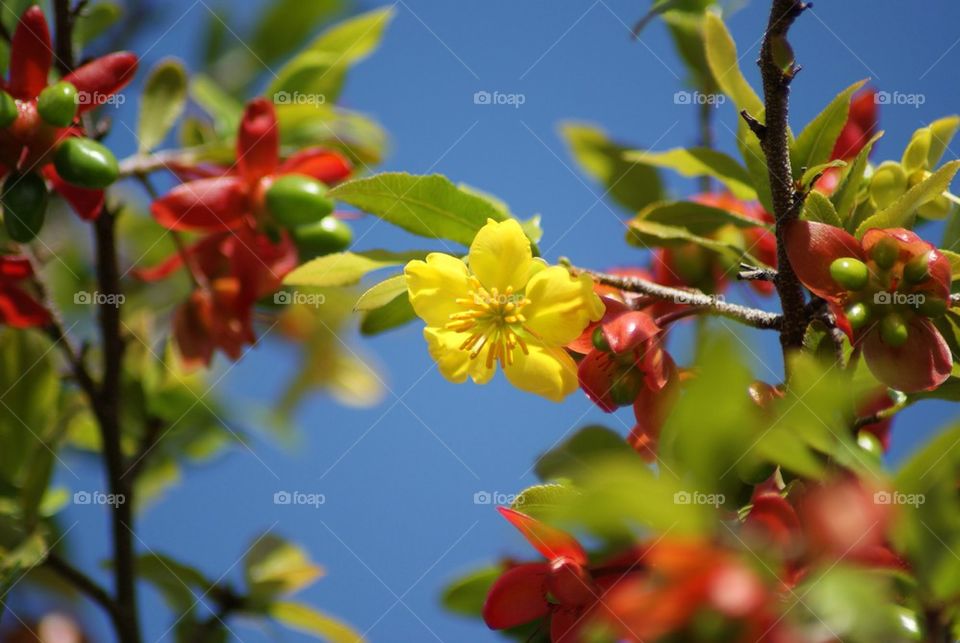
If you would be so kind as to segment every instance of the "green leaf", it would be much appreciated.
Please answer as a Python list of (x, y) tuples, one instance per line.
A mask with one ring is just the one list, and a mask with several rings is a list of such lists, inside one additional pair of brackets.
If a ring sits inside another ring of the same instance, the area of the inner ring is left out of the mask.
[(837, 159), (805, 169), (801, 177), (801, 185), (805, 188), (811, 187), (828, 169), (842, 168), (847, 166), (847, 162), (842, 160)]
[(735, 160), (726, 154), (709, 148), (699, 147), (695, 148), (677, 148), (662, 152), (644, 151), (640, 150), (625, 152), (625, 158), (630, 161), (642, 163), (673, 170), (686, 177), (698, 177), (705, 176), (717, 179), (738, 198), (744, 200), (756, 200), (756, 195), (749, 172)]
[(477, 233), (490, 219), (497, 221), (505, 220), (506, 216), (488, 201), (461, 189), (441, 175), (416, 176), (404, 173), (383, 173), (342, 183), (329, 192), (331, 198), (347, 203), (417, 235), (432, 238), (445, 239), (469, 246)]
[(329, 643), (357, 643), (363, 640), (362, 636), (350, 626), (335, 618), (322, 613), (307, 605), (294, 602), (275, 602), (269, 606), (269, 615), (274, 619), (288, 628), (314, 636)]
[(667, 26), (680, 59), (684, 62), (691, 78), (691, 84), (705, 94), (712, 94), (718, 91), (707, 63), (703, 33), (704, 9), (717, 3), (713, 0), (704, 0), (699, 2), (687, 3), (679, 3), (688, 5), (684, 10), (668, 11), (663, 15), (662, 20)]
[(704, 23), (704, 30), (706, 57), (710, 69), (717, 84), (723, 92), (733, 100), (737, 107), (738, 111), (745, 110), (752, 116), (762, 122), (764, 111), (763, 103), (741, 72), (736, 44), (719, 15), (707, 12)]
[(837, 139), (848, 117), (851, 96), (865, 84), (867, 80), (862, 80), (851, 85), (841, 92), (800, 132), (791, 148), (791, 158), (794, 176), (799, 175), (803, 168), (811, 168), (828, 162)]
[(804, 220), (828, 224), (835, 227), (842, 228), (843, 224), (832, 203), (829, 198), (817, 191), (811, 191), (805, 200), (803, 208), (802, 217)]
[(541, 456), (537, 461), (535, 469), (538, 476), (543, 481), (563, 479), (576, 480), (591, 469), (595, 460), (599, 458), (607, 458), (613, 455), (626, 454), (631, 451), (624, 438), (616, 432), (601, 426), (587, 426), (577, 431), (574, 435)]
[(891, 228), (908, 226), (914, 215), (916, 208), (949, 190), (950, 185), (960, 166), (960, 161), (952, 161), (944, 164), (941, 168), (921, 182), (910, 189), (889, 207), (869, 217), (860, 224), (856, 231), (856, 235), (859, 239), (869, 228)]
[(664, 202), (653, 204), (644, 209), (636, 218), (656, 223), (679, 226), (696, 235), (705, 236), (713, 233), (726, 226), (732, 226), (745, 229), (770, 226), (733, 211), (703, 204), (693, 201), (679, 201), (677, 202)]
[(554, 516), (559, 508), (568, 504), (577, 493), (573, 488), (566, 484), (554, 483), (548, 483), (527, 487), (517, 495), (512, 504), (512, 508), (539, 519), (548, 521)]
[(207, 76), (198, 73), (190, 81), (190, 95), (214, 120), (217, 131), (223, 136), (233, 136), (239, 124), (243, 110), (243, 105), (223, 90), (217, 83)]
[(503, 572), (501, 566), (490, 566), (472, 572), (451, 582), (443, 591), (441, 598), (444, 608), (452, 612), (467, 616), (479, 617), (491, 587)]
[[(901, 494), (904, 501), (896, 503), (897, 515), (892, 522), (894, 543), (898, 551), (905, 552), (913, 572), (920, 581), (923, 588), (936, 600), (953, 601), (960, 593), (960, 561), (955, 554), (960, 548), (960, 498), (957, 494), (956, 482), (960, 474), (960, 451), (956, 448), (960, 440), (960, 427), (956, 425), (939, 434), (906, 462), (896, 474), (892, 491)], [(919, 502), (907, 502), (912, 498)]]
[(628, 162), (623, 155), (629, 148), (609, 139), (606, 133), (599, 127), (586, 123), (566, 122), (561, 125), (560, 132), (570, 149), (570, 153), (583, 172), (601, 184), (606, 190), (604, 196), (609, 195), (612, 199), (631, 212), (636, 212), (663, 197), (663, 190), (659, 176), (653, 167), (640, 163)]
[(265, 10), (254, 23), (256, 27), (249, 40), (251, 49), (262, 64), (268, 64), (288, 54), (301, 44), (320, 22), (332, 16), (344, 6), (343, 0), (275, 0), (265, 5)]
[(935, 168), (943, 156), (953, 138), (960, 127), (960, 116), (954, 115), (936, 120), (930, 124), (931, 138), (926, 167), (931, 168)]
[(939, 250), (948, 260), (951, 266), (951, 279), (954, 281), (960, 279), (960, 253), (944, 249)]
[(399, 296), (407, 292), (406, 277), (401, 274), (389, 278), (378, 283), (363, 293), (355, 305), (355, 310), (360, 311), (367, 311), (379, 308), (386, 305)]
[(138, 125), (138, 150), (142, 153), (151, 150), (162, 142), (171, 128), (183, 111), (187, 97), (188, 78), (182, 63), (173, 58), (160, 61), (150, 72), (146, 81), (141, 103)]
[(853, 162), (849, 164), (842, 174), (836, 190), (830, 198), (839, 217), (845, 224), (850, 221), (862, 183), (869, 156), (875, 143), (883, 136), (884, 132), (882, 131), (876, 134), (868, 141), (857, 155)]
[(344, 63), (334, 54), (308, 50), (294, 58), (280, 69), (264, 94), (278, 105), (306, 105), (314, 107), (328, 103), (333, 104), (338, 99), (344, 83), (347, 69)]
[(298, 267), (285, 277), (283, 283), (293, 286), (325, 287), (350, 285), (357, 283), (368, 273), (385, 268), (400, 265), (412, 260), (425, 258), (427, 251), (398, 253), (384, 250), (368, 250), (370, 251), (336, 253), (316, 258)]
[(118, 21), (123, 14), (122, 8), (114, 2), (98, 2), (84, 8), (77, 18), (73, 32), (76, 43), (81, 48), (97, 38)]
[(244, 558), (245, 577), (249, 593), (257, 599), (268, 599), (293, 593), (315, 582), (323, 573), (322, 568), (311, 562), (305, 551), (298, 546), (271, 533), (260, 538)]
[(179, 612), (187, 611), (196, 604), (198, 597), (208, 593), (216, 584), (194, 568), (161, 554), (152, 553), (139, 556), (137, 560), (137, 574), (156, 588), (170, 607)]
[(405, 293), (396, 297), (389, 303), (379, 308), (365, 312), (360, 325), (360, 333), (367, 336), (376, 335), (404, 325), (416, 319), (416, 316), (408, 297)]
[(369, 56), (380, 44), (383, 34), (395, 15), (394, 5), (364, 13), (342, 21), (324, 32), (308, 46), (308, 50), (335, 55), (342, 64), (351, 65)]

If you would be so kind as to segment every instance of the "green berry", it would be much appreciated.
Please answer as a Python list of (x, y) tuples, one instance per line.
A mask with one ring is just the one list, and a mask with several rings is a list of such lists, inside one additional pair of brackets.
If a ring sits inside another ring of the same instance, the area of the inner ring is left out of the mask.
[(306, 176), (292, 174), (278, 178), (266, 192), (266, 204), (275, 219), (284, 226), (292, 227), (316, 223), (331, 213), (334, 206), (333, 201), (327, 197), (327, 190), (323, 183)]
[(833, 260), (829, 268), (832, 279), (845, 289), (855, 291), (863, 289), (867, 284), (869, 280), (869, 270), (865, 263), (855, 258), (850, 257)]
[(77, 186), (92, 189), (102, 189), (113, 183), (119, 175), (119, 167), (116, 159), (110, 150), (101, 144), (89, 138), (71, 137), (61, 142), (54, 156), (54, 164), (59, 175), (67, 182)]
[(33, 173), (26, 174), (10, 173), (4, 181), (2, 194), (0, 194), (4, 212), (4, 224), (9, 237), (18, 243), (27, 243), (35, 238), (43, 226), (48, 200), (48, 193), (45, 181), (40, 175)]
[(595, 348), (601, 351), (608, 352), (611, 350), (609, 343), (603, 331), (602, 327), (598, 325), (594, 330), (591, 336), (592, 343)]
[(915, 284), (920, 283), (929, 278), (929, 271), (930, 253), (925, 253), (912, 259), (905, 264), (903, 272), (903, 277), (907, 282)]
[(845, 313), (850, 325), (853, 330), (860, 330), (870, 322), (871, 314), (870, 308), (863, 303), (858, 302), (851, 305), (846, 308)]
[(902, 317), (896, 313), (890, 313), (881, 319), (879, 328), (882, 341), (893, 348), (897, 348), (903, 346), (907, 341), (909, 337), (909, 331), (907, 326)]
[(871, 251), (871, 257), (878, 267), (885, 270), (891, 268), (897, 261), (899, 257), (899, 246), (895, 240), (888, 237), (882, 237), (874, 246)]
[(327, 216), (315, 224), (291, 228), (291, 234), (298, 250), (300, 260), (304, 261), (344, 250), (349, 247), (352, 240), (352, 231), (348, 224), (332, 216)]
[(644, 376), (643, 372), (633, 367), (631, 367), (619, 373), (610, 388), (610, 396), (614, 403), (620, 406), (632, 405), (644, 385)]
[(878, 460), (882, 458), (884, 454), (883, 446), (879, 439), (876, 435), (869, 431), (862, 430), (857, 433), (857, 444), (866, 452)]
[(908, 188), (908, 177), (902, 166), (894, 162), (885, 162), (878, 167), (871, 178), (869, 189), (870, 198), (877, 209), (884, 209), (897, 200)]
[(45, 122), (58, 127), (67, 127), (73, 122), (77, 113), (77, 91), (75, 86), (67, 82), (59, 82), (43, 89), (37, 98), (37, 109), (40, 116)]
[(947, 309), (947, 302), (943, 299), (928, 296), (924, 295), (924, 298), (917, 308), (918, 313), (923, 316), (930, 318), (934, 318), (939, 317), (946, 313)]
[(0, 90), (0, 128), (4, 128), (8, 127), (14, 123), (19, 115), (19, 111), (15, 99), (7, 92)]

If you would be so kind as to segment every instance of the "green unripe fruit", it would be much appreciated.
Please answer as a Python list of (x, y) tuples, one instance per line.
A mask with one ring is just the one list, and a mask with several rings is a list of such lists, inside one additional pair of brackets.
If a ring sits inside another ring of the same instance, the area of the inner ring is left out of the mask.
[(897, 261), (899, 257), (899, 247), (896, 241), (888, 237), (884, 237), (878, 241), (871, 251), (871, 257), (878, 267), (885, 270), (891, 268)]
[(869, 280), (869, 270), (865, 263), (855, 258), (848, 257), (834, 260), (829, 267), (830, 274), (834, 281), (847, 290), (851, 290), (855, 291), (863, 289), (867, 284)]
[(896, 313), (890, 313), (881, 319), (879, 328), (882, 341), (893, 348), (897, 348), (903, 346), (907, 341), (909, 337), (909, 331), (907, 326), (902, 317)]
[(327, 216), (320, 221), (311, 225), (296, 227), (290, 231), (299, 253), (301, 261), (342, 251), (349, 247), (352, 241), (352, 230), (347, 224), (333, 216)]
[(301, 226), (317, 222), (333, 212), (334, 202), (326, 196), (328, 189), (320, 182), (304, 175), (287, 175), (276, 179), (266, 193), (266, 204), (274, 218), (281, 224), (288, 227)]
[(869, 189), (870, 198), (877, 209), (884, 209), (894, 202), (907, 191), (908, 183), (907, 174), (899, 164), (892, 162), (885, 162), (878, 167), (871, 178)]
[(0, 90), (0, 128), (4, 128), (8, 127), (14, 123), (19, 115), (19, 111), (15, 99), (7, 92)]
[(10, 173), (4, 182), (2, 194), (0, 194), (4, 212), (4, 224), (9, 237), (18, 243), (25, 243), (33, 240), (42, 228), (48, 203), (48, 192), (44, 179), (37, 174), (32, 173), (26, 174)]
[(943, 219), (947, 217), (952, 210), (952, 203), (945, 195), (939, 195), (918, 207), (917, 212), (920, 216), (929, 219)]
[(45, 122), (58, 127), (67, 127), (73, 122), (77, 113), (77, 91), (75, 86), (67, 82), (59, 82), (45, 88), (39, 95), (37, 101), (37, 109), (40, 116)]
[(618, 374), (610, 389), (610, 396), (614, 403), (620, 406), (632, 405), (644, 385), (644, 376), (643, 372), (635, 368), (631, 367), (626, 370)]
[(882, 444), (875, 434), (869, 431), (862, 430), (857, 433), (857, 444), (865, 451), (872, 456), (879, 460), (883, 457), (884, 453)]
[(946, 313), (948, 307), (947, 302), (943, 299), (925, 296), (923, 300), (919, 305), (917, 310), (920, 315), (930, 318), (940, 317)]
[(597, 326), (594, 330), (591, 336), (592, 345), (597, 349), (608, 353), (611, 349), (606, 337), (601, 326)]
[(903, 272), (903, 277), (907, 282), (915, 284), (922, 282), (929, 278), (929, 270), (930, 254), (926, 253), (912, 259), (905, 264)]
[(59, 175), (67, 182), (77, 186), (92, 189), (103, 189), (113, 183), (119, 175), (119, 167), (116, 159), (110, 150), (92, 139), (77, 137), (70, 137), (61, 142), (54, 156), (54, 164)]
[(853, 330), (859, 330), (866, 326), (869, 322), (871, 317), (871, 312), (869, 307), (862, 303), (855, 303), (846, 308), (845, 313), (850, 325)]

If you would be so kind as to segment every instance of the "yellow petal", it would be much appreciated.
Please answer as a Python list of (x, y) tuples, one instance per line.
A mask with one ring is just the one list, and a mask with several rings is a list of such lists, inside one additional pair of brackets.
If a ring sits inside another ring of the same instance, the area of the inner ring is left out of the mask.
[(577, 338), (590, 322), (599, 320), (604, 313), (604, 305), (593, 290), (593, 281), (586, 275), (572, 276), (567, 269), (559, 266), (553, 266), (540, 271), (532, 277), (527, 285), (525, 295), (531, 301), (522, 310), (526, 320), (525, 326), (541, 338), (545, 344), (555, 346), (565, 345)]
[(456, 298), (466, 298), (470, 296), (468, 285), (468, 270), (461, 260), (443, 253), (430, 253), (424, 261), (417, 260), (408, 262), (404, 270), (410, 300), (415, 313), (430, 325), (442, 327), (448, 321), (451, 314), (464, 311), (462, 307), (456, 303)]
[(522, 390), (539, 395), (555, 402), (561, 401), (578, 387), (577, 366), (573, 359), (561, 348), (549, 348), (528, 342), (528, 354), (515, 353), (514, 363), (505, 366), (504, 371), (507, 378), (513, 385)]
[(517, 291), (522, 290), (527, 281), (531, 270), (532, 258), (530, 243), (516, 220), (509, 219), (502, 222), (489, 221), (477, 234), (470, 247), (469, 260), (470, 269), (487, 289), (497, 288), (501, 293), (511, 286)]
[(495, 372), (497, 367), (486, 368), (485, 360), (481, 357), (471, 360), (469, 351), (458, 348), (469, 335), (445, 329), (427, 326), (424, 330), (424, 336), (428, 344), (428, 349), (430, 354), (436, 362), (441, 373), (446, 379), (456, 383), (463, 383), (469, 375), (477, 384), (483, 384), (489, 381)]

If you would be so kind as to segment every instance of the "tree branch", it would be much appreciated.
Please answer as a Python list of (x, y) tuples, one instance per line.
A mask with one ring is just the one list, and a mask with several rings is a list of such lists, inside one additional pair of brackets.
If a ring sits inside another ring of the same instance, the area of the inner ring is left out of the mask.
[(762, 125), (748, 114), (743, 114), (753, 132), (757, 135), (766, 159), (776, 224), (775, 229), (778, 248), (778, 273), (774, 282), (781, 302), (783, 316), (780, 339), (785, 354), (801, 347), (807, 321), (803, 288), (792, 267), (786, 253), (784, 239), (786, 226), (798, 217), (804, 198), (794, 190), (788, 139), (789, 84), (798, 70), (791, 61), (776, 60), (778, 55), (789, 48), (786, 42), (787, 32), (795, 20), (809, 5), (799, 0), (773, 0), (767, 30), (762, 43), (759, 65), (762, 74), (766, 122)]
[(572, 274), (587, 274), (599, 283), (611, 286), (626, 292), (644, 294), (655, 298), (698, 308), (703, 312), (723, 316), (753, 327), (763, 329), (781, 329), (781, 315), (736, 304), (728, 303), (721, 297), (709, 295), (697, 290), (673, 288), (635, 277), (625, 277), (568, 266)]
[(53, 552), (48, 552), (47, 557), (44, 564), (57, 574), (61, 578), (105, 609), (113, 621), (116, 623), (119, 615), (115, 604), (109, 594), (101, 586)]

